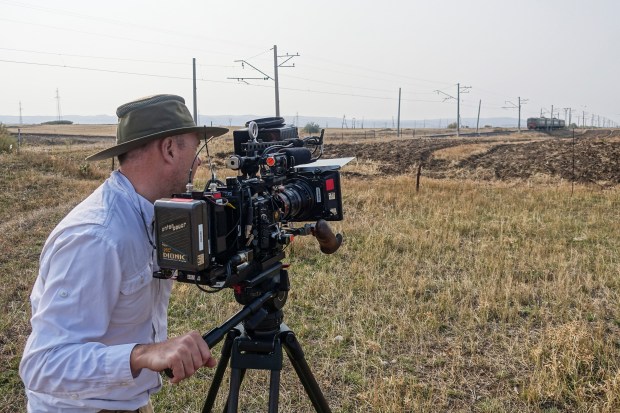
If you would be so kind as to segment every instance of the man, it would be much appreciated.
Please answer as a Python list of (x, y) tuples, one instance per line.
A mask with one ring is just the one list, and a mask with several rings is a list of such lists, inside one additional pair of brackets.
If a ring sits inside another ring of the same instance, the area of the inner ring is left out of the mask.
[(200, 164), (196, 151), (201, 139), (225, 134), (228, 129), (197, 127), (181, 97), (173, 95), (157, 95), (130, 102), (118, 108), (117, 145), (90, 156), (87, 160), (98, 160), (118, 156), (120, 167), (92, 194), (65, 217), (51, 233), (41, 253), (39, 274), (31, 294), (32, 314), (32, 332), (27, 342), (20, 366), (20, 375), (25, 384), (29, 412), (60, 412), (151, 411), (149, 395), (162, 387), (159, 372), (169, 368), (173, 373), (172, 384), (191, 376), (201, 366), (213, 367), (216, 363), (199, 332), (193, 332), (168, 340), (166, 315), (172, 281), (152, 278), (157, 266), (153, 229), (154, 201), (183, 191)]

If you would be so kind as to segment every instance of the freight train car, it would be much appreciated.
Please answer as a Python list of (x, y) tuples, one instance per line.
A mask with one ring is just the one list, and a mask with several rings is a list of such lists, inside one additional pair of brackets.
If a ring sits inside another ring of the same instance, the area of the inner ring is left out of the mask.
[(565, 127), (565, 121), (555, 118), (551, 119), (542, 117), (540, 118), (527, 118), (527, 125), (528, 129), (540, 129), (542, 130), (547, 129), (557, 129)]

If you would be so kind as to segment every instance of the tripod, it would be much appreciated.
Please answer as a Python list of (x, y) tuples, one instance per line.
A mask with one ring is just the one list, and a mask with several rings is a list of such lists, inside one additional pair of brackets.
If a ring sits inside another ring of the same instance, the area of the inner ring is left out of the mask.
[[(286, 291), (272, 291), (264, 293), (252, 301), (236, 314), (219, 327), (202, 336), (211, 348), (226, 335), (221, 354), (202, 412), (211, 412), (229, 361), (231, 370), (229, 392), (224, 412), (231, 413), (237, 412), (239, 400), (239, 392), (246, 370), (251, 369), (270, 370), (269, 405), (269, 413), (278, 412), (280, 374), (282, 367), (282, 346), (284, 349), (317, 413), (327, 413), (331, 411), (305, 359), (303, 351), (294, 333), (283, 322), (283, 313), (281, 309), (286, 298)], [(286, 270), (281, 271), (287, 279)]]

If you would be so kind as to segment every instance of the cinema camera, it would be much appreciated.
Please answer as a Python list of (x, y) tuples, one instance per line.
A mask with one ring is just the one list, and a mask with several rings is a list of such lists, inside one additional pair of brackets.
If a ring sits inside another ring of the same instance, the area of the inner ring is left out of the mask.
[[(244, 305), (253, 295), (244, 298), (240, 285), (256, 285), (280, 270), (281, 265), (276, 265), (285, 257), (284, 250), (296, 235), (315, 235), (323, 253), (334, 253), (343, 241), (339, 233), (335, 236), (325, 221), (341, 221), (343, 217), (339, 169), (353, 158), (319, 160), (323, 150), (323, 130), (319, 136), (299, 138), (296, 126), (285, 125), (283, 118), (265, 118), (246, 123), (246, 128), (234, 131), (234, 153), (227, 161), (228, 168), (238, 171), (238, 177), (228, 177), (224, 183), (216, 179), (214, 171), (203, 192), (193, 190), (190, 182), (187, 192), (155, 201), (155, 224), (159, 271), (155, 276), (195, 284), (209, 292), (218, 291), (226, 287), (234, 287), (237, 300)], [(316, 221), (296, 228), (292, 223)], [(287, 280), (279, 280), (280, 284), (288, 284)]]
[[(341, 221), (343, 217), (339, 168), (354, 158), (322, 160), (324, 130), (319, 137), (298, 138), (297, 127), (285, 125), (283, 118), (267, 118), (248, 122), (246, 128), (233, 132), (234, 152), (227, 161), (228, 168), (238, 171), (238, 177), (228, 177), (225, 183), (217, 180), (214, 170), (203, 191), (194, 191), (190, 179), (187, 192), (155, 201), (155, 222), (159, 270), (154, 276), (195, 284), (204, 291), (213, 292), (232, 287), (236, 301), (245, 307), (221, 325), (204, 334), (203, 338), (211, 349), (226, 336), (220, 359), (202, 411), (211, 413), (229, 361), (231, 370), (229, 391), (225, 411), (237, 412), (240, 386), (247, 369), (271, 370), (269, 385), (269, 412), (277, 412), (280, 374), (284, 349), (317, 412), (332, 412), (304, 356), (304, 352), (294, 334), (283, 321), (283, 310), (290, 287), (287, 266), (281, 262), (285, 255), (285, 249), (296, 235), (315, 235), (323, 253), (331, 254), (341, 246), (342, 236), (332, 232), (326, 221)], [(173, 373), (168, 369), (164, 372), (171, 378)], [(294, 223), (316, 221), (299, 226)]]

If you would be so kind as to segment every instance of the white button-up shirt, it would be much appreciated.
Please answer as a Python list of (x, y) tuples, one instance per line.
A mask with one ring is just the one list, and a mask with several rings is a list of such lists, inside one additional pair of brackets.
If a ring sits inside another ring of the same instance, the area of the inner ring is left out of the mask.
[(52, 232), (44, 245), (40, 260), (39, 274), (31, 294), (32, 314), (32, 332), (26, 344), (19, 371), (26, 388), (29, 412), (96, 412), (103, 409), (114, 410), (136, 409), (146, 404), (150, 394), (162, 387), (159, 373), (144, 369), (134, 379), (130, 369), (130, 353), (135, 345), (163, 341), (167, 334), (167, 309), (172, 281), (152, 278), (156, 265), (152, 224), (154, 205), (136, 193), (130, 182), (116, 170), (97, 190), (68, 214)]

